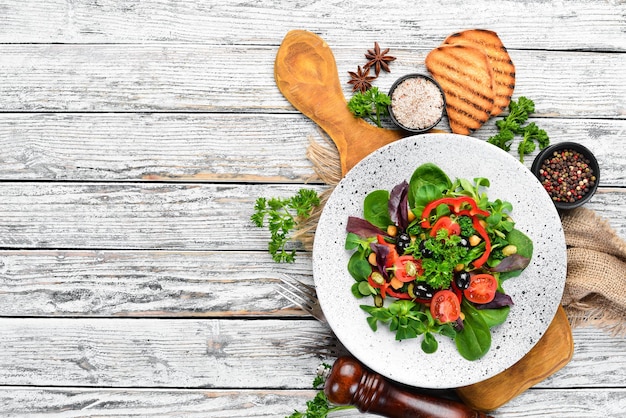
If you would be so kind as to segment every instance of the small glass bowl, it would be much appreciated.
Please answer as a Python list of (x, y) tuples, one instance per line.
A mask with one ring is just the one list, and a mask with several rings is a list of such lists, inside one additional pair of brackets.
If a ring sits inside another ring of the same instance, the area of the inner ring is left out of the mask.
[[(579, 207), (588, 202), (597, 190), (600, 178), (600, 174), (598, 162), (592, 152), (584, 146), (574, 142), (562, 142), (548, 147), (541, 151), (534, 160), (531, 169), (534, 174), (545, 187), (554, 187), (544, 184), (546, 181), (545, 169), (543, 173), (544, 162), (554, 156), (554, 152), (561, 153), (566, 150), (570, 150), (583, 156), (588, 162), (588, 168), (591, 170), (586, 183), (584, 182), (585, 178), (579, 178), (575, 180), (583, 181), (586, 185), (589, 181), (593, 181), (592, 185), (588, 187), (588, 191), (579, 198), (574, 196), (574, 201), (564, 201), (556, 200), (552, 193), (547, 188), (546, 190), (553, 199), (553, 202), (557, 209), (564, 210), (569, 210)], [(561, 184), (558, 177), (570, 179), (572, 175), (576, 176), (580, 175), (576, 169), (571, 171), (568, 166), (564, 168), (566, 176), (557, 176), (557, 184)], [(577, 185), (574, 181), (574, 187)], [(560, 198), (564, 197), (560, 194)], [(593, 180), (590, 179), (593, 175)], [(570, 191), (575, 191), (575, 188)]]
[[(439, 123), (443, 117), (445, 111), (446, 105), (444, 92), (438, 82), (431, 77), (423, 74), (414, 73), (405, 75), (394, 82), (389, 92), (391, 103), (388, 107), (390, 117), (395, 125), (404, 130), (413, 133), (422, 133), (431, 129)], [(418, 116), (425, 117), (422, 124), (419, 120), (414, 123), (408, 123), (411, 116)], [(394, 93), (399, 94), (403, 96), (396, 96), (395, 109), (394, 108)], [(401, 103), (406, 105), (400, 109)]]

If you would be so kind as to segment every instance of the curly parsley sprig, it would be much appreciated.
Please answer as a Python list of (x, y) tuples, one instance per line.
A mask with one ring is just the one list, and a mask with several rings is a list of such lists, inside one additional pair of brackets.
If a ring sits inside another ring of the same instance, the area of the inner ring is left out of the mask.
[(520, 157), (520, 162), (524, 163), (524, 155), (533, 152), (536, 147), (535, 141), (539, 144), (539, 148), (542, 149), (546, 148), (549, 144), (549, 138), (545, 130), (539, 129), (536, 124), (532, 122), (525, 127), (523, 131), (523, 138), (518, 147), (518, 153)]
[(347, 106), (350, 111), (354, 116), (370, 120), (375, 123), (378, 127), (382, 127), (381, 117), (389, 115), (388, 107), (391, 103), (390, 97), (386, 94), (379, 91), (377, 87), (373, 87), (364, 92), (358, 92), (352, 96)]
[(534, 102), (522, 95), (517, 102), (512, 100), (509, 105), (509, 114), (503, 119), (496, 121), (496, 126), (499, 132), (486, 141), (507, 151), (511, 149), (511, 143), (516, 135), (520, 135), (523, 137), (518, 147), (518, 153), (520, 158), (520, 162), (524, 162), (524, 155), (531, 153), (537, 148), (535, 143), (539, 144), (540, 149), (543, 149), (549, 145), (549, 138), (545, 130), (539, 129), (534, 122), (524, 126), (523, 125), (528, 119), (530, 114), (534, 112), (535, 108)]
[[(317, 375), (313, 383), (313, 388), (319, 390), (314, 398), (306, 403), (307, 408), (305, 412), (296, 411), (286, 418), (327, 418), (330, 413), (351, 409), (355, 409), (356, 407), (352, 405), (335, 405), (330, 403), (322, 388), (326, 380), (323, 375)], [(332, 367), (325, 363), (320, 366), (328, 370)]]
[(300, 189), (295, 196), (288, 198), (271, 198), (269, 199), (262, 197), (257, 198), (254, 208), (255, 212), (251, 217), (252, 222), (258, 227), (264, 227), (265, 219), (267, 218), (271, 238), (268, 244), (268, 249), (274, 261), (279, 262), (294, 262), (296, 253), (295, 249), (288, 250), (287, 245), (291, 239), (290, 234), (292, 230), (296, 229), (299, 223), (309, 217), (313, 209), (320, 205), (320, 199), (316, 191), (309, 189)]

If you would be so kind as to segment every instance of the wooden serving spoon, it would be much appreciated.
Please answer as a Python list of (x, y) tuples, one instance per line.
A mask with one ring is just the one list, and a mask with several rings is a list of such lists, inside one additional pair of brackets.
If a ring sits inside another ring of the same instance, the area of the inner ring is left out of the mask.
[(277, 85), (279, 89), (295, 108), (314, 121), (328, 134), (335, 144), (339, 152), (342, 174), (345, 175), (352, 167), (366, 156), (381, 147), (408, 135), (404, 131), (381, 128), (372, 125), (360, 118), (355, 117), (348, 109), (346, 100), (343, 94), (333, 53), (327, 43), (317, 35), (303, 30), (291, 30), (285, 37), (276, 56), (274, 72)]
[[(359, 118), (355, 118), (349, 111), (341, 88), (333, 53), (325, 41), (313, 33), (302, 30), (291, 30), (285, 37), (277, 53), (274, 72), (278, 88), (294, 107), (313, 120), (331, 137), (339, 152), (343, 176), (363, 158), (379, 148), (408, 135), (403, 131), (378, 128)], [(461, 388), (456, 389), (456, 393), (469, 406), (477, 410), (488, 411), (496, 409), (532, 386), (540, 382), (567, 364), (573, 355), (573, 340), (569, 323), (563, 308), (559, 307), (556, 316), (536, 346), (524, 357), (509, 369), (485, 381)]]

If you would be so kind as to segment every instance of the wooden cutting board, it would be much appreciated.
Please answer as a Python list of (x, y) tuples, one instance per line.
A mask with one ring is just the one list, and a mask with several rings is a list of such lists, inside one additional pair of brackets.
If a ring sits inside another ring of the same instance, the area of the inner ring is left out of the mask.
[[(323, 39), (313, 33), (302, 30), (294, 30), (287, 33), (277, 53), (274, 72), (278, 88), (294, 107), (317, 123), (331, 137), (339, 152), (343, 176), (357, 163), (366, 156), (377, 149), (410, 134), (401, 131), (375, 127), (362, 119), (354, 117), (347, 108), (347, 103), (342, 90), (333, 53)], [(565, 366), (573, 356), (573, 340), (569, 323), (563, 309), (559, 307), (556, 315), (544, 335), (533, 349), (515, 365), (500, 374), (482, 382), (456, 389), (456, 393), (468, 405), (479, 410), (489, 411), (497, 408)]]

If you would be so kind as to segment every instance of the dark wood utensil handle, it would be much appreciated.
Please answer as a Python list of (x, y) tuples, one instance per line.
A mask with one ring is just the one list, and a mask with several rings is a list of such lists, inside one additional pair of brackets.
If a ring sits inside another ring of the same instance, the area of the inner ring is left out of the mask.
[(349, 357), (340, 357), (333, 366), (325, 385), (324, 391), (330, 402), (339, 405), (355, 405), (360, 412), (367, 412), (391, 418), (486, 418), (489, 417), (482, 412), (474, 410), (462, 403), (450, 400), (413, 392), (404, 389), (362, 366), (359, 362)]

